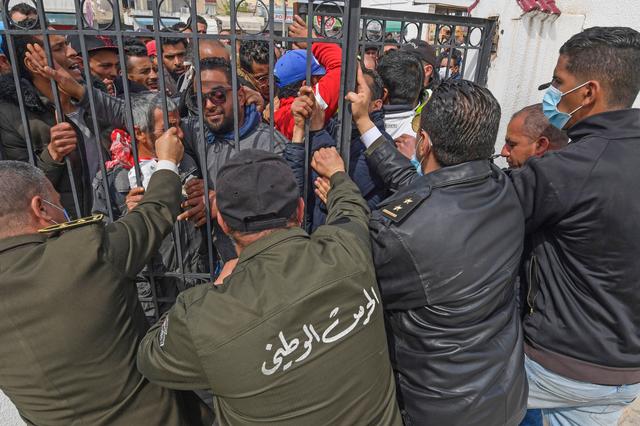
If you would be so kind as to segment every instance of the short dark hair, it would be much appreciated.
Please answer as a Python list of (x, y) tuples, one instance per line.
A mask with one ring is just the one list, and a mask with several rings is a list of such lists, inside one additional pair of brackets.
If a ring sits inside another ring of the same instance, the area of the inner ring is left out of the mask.
[(370, 79), (367, 79), (367, 84), (372, 95), (372, 101), (382, 99), (384, 92), (384, 84), (379, 74), (374, 70), (363, 68), (362, 71), (364, 76), (370, 77)]
[(188, 46), (188, 44), (185, 38), (172, 37), (162, 38), (162, 46), (171, 45), (176, 45), (182, 43), (185, 48), (185, 50)]
[(124, 48), (125, 58), (127, 69), (128, 69), (130, 65), (129, 58), (134, 57), (149, 57), (147, 52), (146, 47), (141, 46), (137, 45), (129, 45)]
[(125, 53), (126, 53), (126, 49), (130, 46), (140, 46), (144, 48), (146, 48), (145, 44), (142, 41), (135, 37), (127, 37), (123, 38), (123, 44), (125, 49)]
[[(42, 42), (35, 37), (35, 31), (33, 35), (29, 34), (23, 35), (17, 35), (13, 36), (13, 43), (15, 50), (18, 73), (19, 77), (26, 79), (31, 82), (33, 81), (32, 75), (26, 67), (24, 59), (28, 51), (27, 46), (29, 44), (38, 44), (42, 46)], [(28, 28), (33, 30), (40, 29), (40, 23), (35, 19), (26, 19), (20, 23), (20, 26), (24, 28)], [(8, 45), (8, 36), (3, 37), (1, 48), (5, 53), (8, 61), (11, 61)]]
[(546, 137), (550, 143), (550, 149), (555, 150), (565, 147), (568, 143), (569, 138), (565, 132), (550, 124), (543, 112), (541, 103), (528, 106), (516, 112), (512, 117), (512, 119), (522, 115), (524, 116), (524, 120), (523, 131), (532, 139), (536, 139), (541, 136)]
[(188, 28), (188, 25), (182, 22), (178, 22), (171, 26), (171, 29), (175, 31), (182, 31), (187, 28)]
[(39, 195), (44, 198), (50, 198), (51, 194), (51, 190), (46, 177), (42, 171), (36, 167), (26, 162), (7, 160), (5, 161), (0, 161), (0, 220), (3, 226), (12, 225), (18, 225), (26, 215), (26, 211), (29, 207), (31, 200), (34, 196)]
[[(198, 23), (206, 25), (208, 28), (208, 23), (205, 18), (199, 15), (196, 15), (196, 23)], [(192, 21), (191, 16), (190, 16), (187, 21), (187, 27), (191, 27), (192, 23)]]
[(640, 32), (627, 27), (592, 27), (572, 36), (560, 49), (559, 54), (567, 58), (567, 70), (581, 80), (597, 79), (607, 90), (607, 102), (611, 106), (631, 107), (640, 89), (640, 37)]
[(501, 113), (500, 105), (489, 90), (467, 80), (448, 80), (443, 82), (434, 90), (421, 115), (421, 127), (430, 137), (434, 154), (439, 164), (443, 167), (450, 166), (474, 160), (484, 160), (489, 159), (493, 152), (499, 125)]
[(252, 63), (255, 62), (259, 64), (269, 64), (269, 43), (265, 41), (255, 40), (251, 40), (249, 41), (242, 41), (240, 48), (240, 62), (242, 69), (248, 72), (252, 72)]
[(393, 105), (406, 104), (413, 105), (417, 103), (419, 97), (423, 87), (424, 72), (421, 63), (415, 56), (403, 51), (393, 51), (383, 56), (378, 65), (377, 71), (382, 79), (383, 83), (389, 94), (389, 103)]
[(10, 8), (9, 15), (10, 16), (16, 12), (20, 13), (24, 15), (35, 14), (37, 14), (37, 9), (32, 6), (28, 4), (23, 2), (24, 3), (19, 3)]
[(276, 94), (279, 99), (284, 99), (292, 97), (297, 97), (300, 89), (305, 81), (300, 81), (281, 87), (276, 86)]
[[(211, 70), (217, 70), (223, 72), (227, 78), (230, 84), (232, 84), (232, 67), (230, 62), (223, 58), (217, 57), (210, 58), (205, 58), (200, 61), (200, 71)], [(239, 82), (238, 85), (239, 88)]]

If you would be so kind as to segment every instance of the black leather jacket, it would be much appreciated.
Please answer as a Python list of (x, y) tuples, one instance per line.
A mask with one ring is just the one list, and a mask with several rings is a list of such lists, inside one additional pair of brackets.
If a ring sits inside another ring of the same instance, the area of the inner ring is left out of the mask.
[(524, 239), (524, 219), (513, 187), (507, 176), (488, 161), (474, 161), (444, 168), (421, 177), (390, 142), (381, 137), (367, 151), (369, 166), (397, 193), (381, 203), (380, 209), (374, 213), (370, 224), (376, 272), (385, 308), (391, 359), (395, 371), (400, 405), (406, 425), (518, 425), (525, 412), (528, 389), (525, 375), (521, 326), (516, 310), (515, 283)]
[(606, 385), (640, 383), (640, 109), (629, 109), (607, 112), (586, 118), (569, 129), (568, 134), (572, 142), (565, 148), (528, 161), (523, 168), (512, 172), (511, 176), (525, 213), (527, 233), (533, 248), (527, 256), (527, 278), (531, 286), (528, 293), (524, 327), (527, 354), (548, 369), (575, 380)]

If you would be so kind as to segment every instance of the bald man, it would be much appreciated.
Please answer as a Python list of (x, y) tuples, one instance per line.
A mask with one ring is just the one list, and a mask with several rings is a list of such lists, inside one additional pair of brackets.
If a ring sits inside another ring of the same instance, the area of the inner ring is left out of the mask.
[(218, 57), (223, 58), (228, 61), (230, 61), (230, 55), (229, 51), (225, 45), (221, 42), (217, 40), (199, 40), (199, 55), (201, 60), (207, 58)]
[[(191, 88), (195, 74), (195, 69), (192, 63), (196, 60), (195, 53), (195, 43), (190, 43), (189, 59), (191, 62), (191, 66), (186, 72), (180, 88), (180, 113), (181, 117), (185, 117), (189, 115), (188, 94), (192, 92)], [(221, 42), (217, 40), (209, 40), (201, 39), (198, 44), (199, 44), (198, 52), (200, 61), (209, 58), (222, 58), (230, 62), (230, 54), (228, 48)]]
[(515, 113), (512, 117), (508, 125), (505, 142), (500, 155), (505, 158), (508, 164), (511, 169), (522, 167), (529, 158), (534, 156), (538, 157), (551, 150), (559, 150), (566, 146), (568, 142), (568, 137), (565, 132), (558, 129), (550, 124), (548, 120), (543, 114), (541, 104), (535, 104), (526, 107)]

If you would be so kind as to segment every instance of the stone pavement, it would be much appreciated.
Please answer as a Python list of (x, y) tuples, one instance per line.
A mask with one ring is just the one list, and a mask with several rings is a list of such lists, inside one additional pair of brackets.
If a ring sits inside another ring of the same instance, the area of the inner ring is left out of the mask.
[(640, 398), (637, 398), (630, 406), (626, 408), (625, 412), (619, 421), (618, 426), (640, 426)]

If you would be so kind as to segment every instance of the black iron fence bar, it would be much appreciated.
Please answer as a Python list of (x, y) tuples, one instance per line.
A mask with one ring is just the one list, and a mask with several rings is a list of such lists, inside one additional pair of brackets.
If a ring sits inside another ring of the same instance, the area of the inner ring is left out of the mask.
[[(36, 2), (36, 9), (41, 29), (44, 29), (43, 44), (48, 67), (55, 68), (50, 44), (49, 36), (47, 33), (47, 28), (46, 17), (43, 4), (42, 2)], [(76, 211), (76, 217), (82, 217), (82, 210), (79, 201), (73, 168), (69, 157), (65, 156), (64, 161), (68, 174), (74, 202), (74, 206)], [(65, 117), (56, 83), (52, 79), (51, 84), (51, 88), (55, 110), (55, 119), (56, 123), (61, 123), (65, 121)], [(85, 157), (80, 153), (81, 160)]]
[[(208, 277), (212, 280), (215, 278), (214, 255), (214, 251), (212, 237), (213, 229), (210, 206), (209, 193), (209, 180), (207, 162), (207, 143), (205, 138), (204, 105), (202, 93), (202, 87), (199, 48), (200, 40), (204, 38), (197, 32), (196, 5), (196, 0), (191, 0), (191, 19), (194, 48), (194, 62), (193, 60), (194, 74), (192, 85), (197, 97), (197, 103), (199, 106), (197, 115), (199, 132), (197, 134), (198, 141), (193, 141), (198, 148), (199, 152), (199, 156), (202, 160), (199, 165), (203, 176), (204, 192), (207, 202), (205, 203), (206, 225), (207, 247), (207, 256), (209, 271)], [(187, 276), (185, 275), (183, 269), (183, 276)]]
[[(238, 85), (237, 66), (231, 66), (232, 76), (233, 104), (234, 126), (234, 141), (239, 152), (240, 148), (241, 149), (239, 141), (239, 109), (237, 93), (238, 93)], [(238, 55), (237, 42), (238, 40), (236, 32), (237, 23), (236, 19), (237, 17), (236, 4), (235, 0), (229, 2), (230, 4), (230, 18), (231, 30), (230, 34), (231, 44), (231, 52), (232, 64), (238, 64)]]
[(482, 26), (487, 23), (487, 19), (482, 18), (466, 17), (454, 15), (446, 15), (427, 13), (418, 13), (407, 11), (383, 9), (363, 8), (360, 11), (360, 17), (367, 19), (383, 19), (389, 21), (400, 21), (433, 24), (468, 26)]
[[(347, 34), (346, 47), (347, 55), (351, 52), (356, 52), (358, 47), (360, 14), (361, 4), (360, 0), (350, 0), (345, 10), (347, 17), (346, 21), (348, 30)], [(341, 153), (348, 168), (352, 121), (351, 109), (347, 107), (342, 99), (341, 118)], [(357, 69), (361, 65), (358, 61), (346, 56), (347, 59), (343, 65), (346, 69), (344, 70), (345, 78), (343, 89), (344, 95), (350, 90), (355, 90)]]
[[(304, 170), (306, 171), (303, 176), (303, 188), (304, 190), (303, 197), (305, 201), (311, 200), (311, 186), (314, 184), (311, 182), (310, 161), (311, 140), (310, 135), (310, 120), (305, 120), (304, 133)], [(313, 22), (313, 2), (309, 3), (308, 15), (305, 17), (307, 25), (306, 50), (305, 79), (305, 84), (315, 90), (315, 88), (311, 81), (312, 47), (313, 29), (314, 27)], [(307, 213), (308, 209), (305, 209), (305, 212), (303, 220), (306, 229), (309, 219)]]
[[(275, 110), (274, 102), (275, 96), (275, 77), (274, 79), (275, 71), (275, 49), (274, 32), (275, 2), (273, 1), (269, 1), (269, 22), (268, 26), (269, 32), (269, 107), (269, 114), (270, 136), (273, 142), (275, 139), (275, 120), (274, 116)], [(286, 2), (283, 2), (284, 14), (286, 16)], [(283, 17), (283, 21), (286, 21), (285, 17)]]
[[(182, 249), (181, 240), (178, 229), (175, 225), (172, 232), (173, 244), (177, 254), (179, 271), (184, 272), (183, 266)], [(157, 0), (154, 0), (153, 9), (153, 20), (154, 30), (162, 31), (162, 22), (159, 9), (162, 2), (158, 3)], [(161, 108), (162, 112), (164, 126), (164, 130), (168, 130), (170, 126), (168, 112), (168, 108), (166, 100), (166, 96), (162, 96)], [(123, 74), (123, 86), (128, 86), (128, 79), (125, 71)], [(162, 46), (156, 46), (156, 49), (160, 54), (158, 61), (162, 61)], [(166, 87), (165, 75), (163, 70), (160, 77), (162, 82), (161, 85)], [(152, 297), (157, 294), (157, 289), (153, 283), (152, 286)], [(127, 68), (125, 63), (121, 60), (122, 68)], [(167, 94), (163, 87), (160, 93)], [(119, 49), (122, 57), (123, 55), (122, 49)], [(182, 278), (183, 284), (184, 282), (184, 278)], [(164, 66), (161, 68), (164, 70)]]
[[(343, 89), (339, 101), (338, 112), (340, 115), (338, 122), (337, 134), (339, 139), (339, 144), (338, 149), (345, 163), (346, 170), (348, 170), (350, 158), (349, 159), (350, 150), (344, 148), (350, 146), (350, 134), (349, 139), (345, 139), (343, 129), (346, 123), (346, 118), (343, 112), (346, 109), (344, 95), (349, 92), (349, 87), (347, 86), (346, 69), (341, 73), (340, 86)], [(342, 63), (344, 68), (349, 60), (350, 51), (347, 36), (344, 31), (345, 25), (345, 21), (348, 25), (350, 13), (348, 8), (343, 11), (341, 34), (343, 43), (342, 48)]]
[[(163, 70), (158, 74), (160, 85), (160, 93), (166, 94), (166, 84), (163, 59), (164, 57), (163, 52), (164, 48), (161, 37), (162, 27), (161, 28), (158, 0), (153, 0), (153, 17), (154, 37), (156, 44), (157, 58), (158, 68)], [(166, 97), (163, 95), (162, 110), (165, 131), (169, 127), (169, 121), (166, 101)], [(122, 80), (126, 81), (124, 75)]]
[(485, 86), (487, 84), (488, 76), (488, 71), (490, 63), (494, 37), (497, 27), (497, 21), (493, 19), (489, 19), (483, 30), (481, 45), (482, 45), (483, 49), (478, 62), (477, 80), (478, 84)]
[[(114, 220), (111, 197), (107, 179), (107, 174), (101, 142), (99, 137), (100, 133), (99, 126), (96, 120), (98, 116), (96, 112), (94, 94), (90, 84), (88, 82), (87, 87), (86, 96), (88, 96), (92, 121), (94, 135), (96, 135), (95, 140), (100, 166), (100, 170), (103, 176), (102, 183), (103, 190), (106, 198), (108, 209), (108, 217), (112, 223)], [(76, 20), (78, 24), (78, 35), (83, 63), (84, 75), (85, 81), (90, 82), (91, 78), (89, 60), (86, 47), (85, 40), (83, 33), (84, 28), (82, 14), (82, 10), (80, 0), (74, 0), (76, 11)]]
[[(445, 78), (448, 78), (450, 75), (450, 68), (451, 60), (453, 56), (453, 52), (456, 47), (451, 42), (451, 47), (449, 47), (447, 55), (447, 64), (445, 73)], [(461, 70), (461, 75), (464, 76), (464, 63), (463, 66)], [(467, 53), (469, 52), (465, 51), (464, 57), (466, 60)], [(450, 41), (454, 39), (454, 37), (450, 37)], [(440, 64), (440, 63), (436, 64), (439, 68)], [(440, 60), (440, 58), (438, 55), (438, 60)]]
[[(20, 76), (17, 64), (15, 47), (11, 36), (6, 36), (13, 76), (14, 82), (16, 88), (18, 104), (20, 111), (21, 120), (23, 124), (25, 140), (30, 164), (35, 165), (36, 161), (35, 154), (33, 148), (32, 137), (28, 119), (24, 102), (24, 98), (21, 86)], [(9, 7), (9, 0), (5, 0), (4, 4), (2, 17), (5, 29), (11, 28), (11, 24), (8, 11)]]

